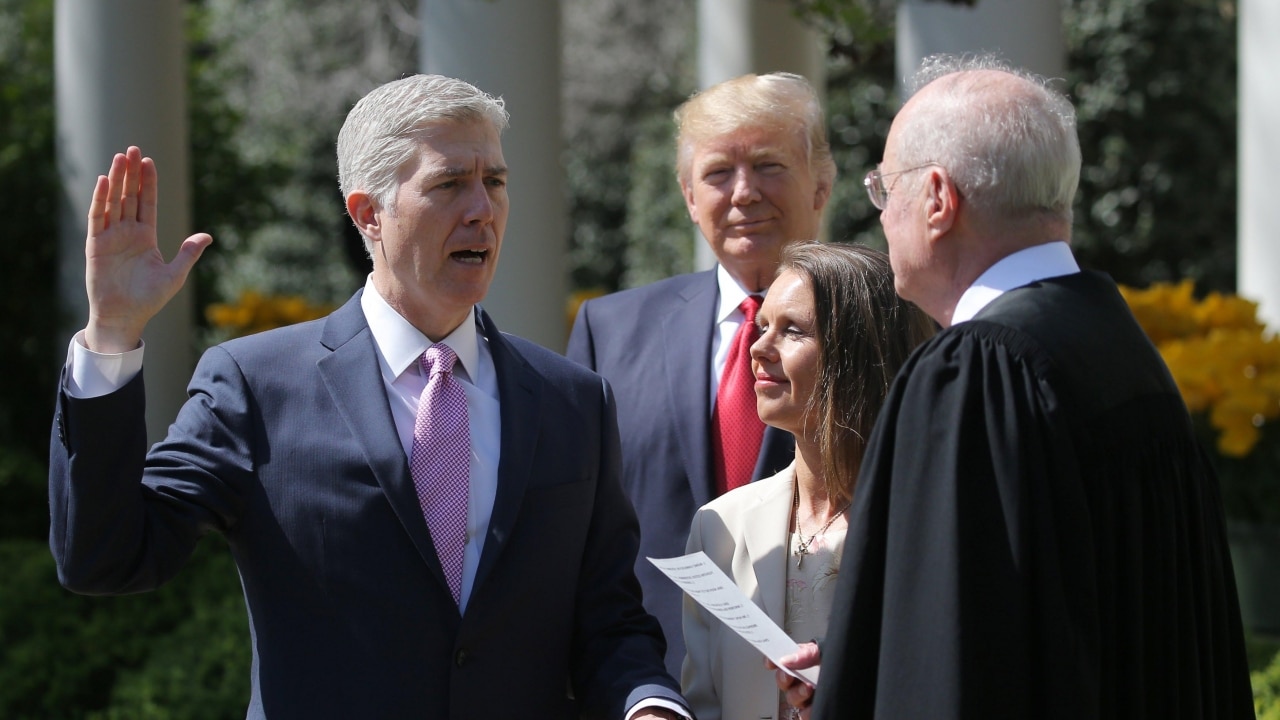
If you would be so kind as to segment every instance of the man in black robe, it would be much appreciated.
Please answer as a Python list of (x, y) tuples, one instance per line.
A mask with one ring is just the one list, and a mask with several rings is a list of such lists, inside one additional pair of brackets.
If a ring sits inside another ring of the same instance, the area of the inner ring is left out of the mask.
[[(1080, 157), (1073, 107), (1041, 81), (991, 59), (931, 58), (891, 129), (882, 163), (865, 181), (882, 218), (899, 294), (916, 303), (944, 330), (915, 353), (897, 377), (871, 438), (855, 495), (831, 625), (820, 649), (808, 644), (788, 665), (822, 664), (813, 713), (816, 718), (1250, 718), (1254, 716), (1239, 612), (1216, 477), (1196, 439), (1175, 382), (1107, 276), (1079, 270), (1068, 245)], [(807, 702), (811, 689), (778, 675), (791, 701)]]

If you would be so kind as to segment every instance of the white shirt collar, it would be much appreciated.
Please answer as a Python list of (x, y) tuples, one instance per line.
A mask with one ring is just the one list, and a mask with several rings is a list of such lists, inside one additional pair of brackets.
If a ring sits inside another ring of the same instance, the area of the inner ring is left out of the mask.
[[(408, 368), (415, 365), (419, 357), (434, 343), (388, 304), (377, 291), (370, 276), (367, 280), (361, 299), (361, 305), (375, 342), (395, 377), (399, 377)], [(464, 321), (451, 333), (441, 341), (455, 352), (468, 380), (479, 377), (479, 352), (476, 323), (473, 310), (471, 322)]]
[(737, 310), (748, 295), (756, 294), (763, 298), (764, 293), (750, 293), (734, 279), (724, 267), (718, 263), (716, 273), (720, 302), (717, 312), (716, 323), (725, 322), (733, 312)]
[(1067, 242), (1056, 241), (1023, 249), (1001, 259), (989, 268), (964, 292), (956, 306), (951, 319), (952, 326), (969, 320), (1004, 292), (1045, 279), (1078, 273), (1080, 269)]

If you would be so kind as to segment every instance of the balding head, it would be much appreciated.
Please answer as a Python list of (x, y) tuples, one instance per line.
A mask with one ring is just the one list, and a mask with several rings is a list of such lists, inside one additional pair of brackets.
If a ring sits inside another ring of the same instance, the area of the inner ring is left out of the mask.
[(946, 168), (963, 198), (974, 208), (1007, 219), (1024, 219), (1034, 216), (1058, 219), (1069, 227), (1081, 162), (1074, 109), (1068, 100), (1041, 78), (1022, 71), (992, 57), (962, 58), (935, 56), (927, 59), (913, 82), (918, 89), (895, 119), (898, 162), (904, 167), (933, 162)]
[(1031, 246), (1070, 239), (1072, 206), (1081, 164), (1072, 105), (1043, 80), (990, 57), (960, 58), (937, 56), (927, 59), (914, 84), (919, 88), (893, 120), (879, 172), (883, 206), (881, 216), (899, 293), (916, 304), (946, 327), (960, 297), (973, 281), (1000, 259)]

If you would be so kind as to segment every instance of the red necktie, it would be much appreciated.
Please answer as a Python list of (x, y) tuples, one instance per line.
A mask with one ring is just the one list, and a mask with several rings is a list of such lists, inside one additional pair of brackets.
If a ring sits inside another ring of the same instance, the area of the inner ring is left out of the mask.
[(470, 460), (470, 438), (465, 392), (451, 372), (458, 356), (446, 345), (438, 343), (428, 348), (419, 361), (429, 379), (419, 401), (410, 459), (410, 469), (424, 515), (454, 600), (459, 603), (465, 550)]
[(745, 320), (733, 337), (719, 385), (712, 421), (712, 446), (717, 495), (750, 482), (756, 466), (765, 427), (758, 416), (749, 348), (759, 335), (754, 321), (760, 304), (759, 297), (749, 296), (738, 306), (745, 316)]

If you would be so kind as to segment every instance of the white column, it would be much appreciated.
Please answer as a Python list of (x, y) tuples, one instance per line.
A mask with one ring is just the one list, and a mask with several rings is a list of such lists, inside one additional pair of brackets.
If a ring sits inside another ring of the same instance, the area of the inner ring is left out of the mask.
[(896, 38), (896, 61), (899, 81), (913, 73), (923, 58), (934, 53), (956, 53), (995, 52), (1017, 65), (1042, 76), (1056, 78), (1065, 78), (1066, 52), (1060, 0), (980, 0), (972, 7), (920, 0), (902, 0), (898, 8)]
[(1241, 295), (1259, 302), (1259, 316), (1273, 330), (1280, 330), (1280, 238), (1280, 205), (1274, 199), (1279, 186), (1274, 169), (1280, 166), (1280, 139), (1274, 130), (1280, 125), (1280, 93), (1276, 89), (1275, 77), (1280, 65), (1280, 44), (1274, 41), (1280, 31), (1280, 5), (1273, 0), (1242, 0), (1238, 5), (1239, 118), (1238, 175), (1238, 290)]
[[(790, 72), (804, 76), (810, 81), (821, 98), (825, 97), (826, 69), (825, 42), (820, 34), (796, 18), (788, 3), (778, 0), (697, 0), (697, 63), (699, 88), (705, 88), (747, 73)], [(696, 231), (695, 264), (700, 270), (714, 266), (715, 258), (708, 245)]]
[[(58, 159), (62, 183), (59, 290), (68, 324), (67, 338), (87, 321), (84, 272), (85, 219), (97, 176), (107, 172), (112, 156), (132, 143), (156, 160), (160, 181), (158, 232), (161, 252), (170, 260), (190, 230), (190, 179), (186, 100), (186, 64), (182, 0), (57, 0), (55, 11), (55, 71)], [(185, 398), (185, 387), (196, 359), (193, 326), (194, 296), (190, 283), (149, 324), (144, 335), (148, 435), (153, 442), (162, 438)]]
[(565, 319), (567, 231), (563, 170), (561, 163), (559, 0), (420, 0), (420, 64), (424, 72), (464, 79), (487, 93), (503, 97), (512, 119), (503, 137), (503, 153), (509, 169), (510, 216), (494, 282), (483, 305), (502, 329), (561, 352), (568, 334)]

